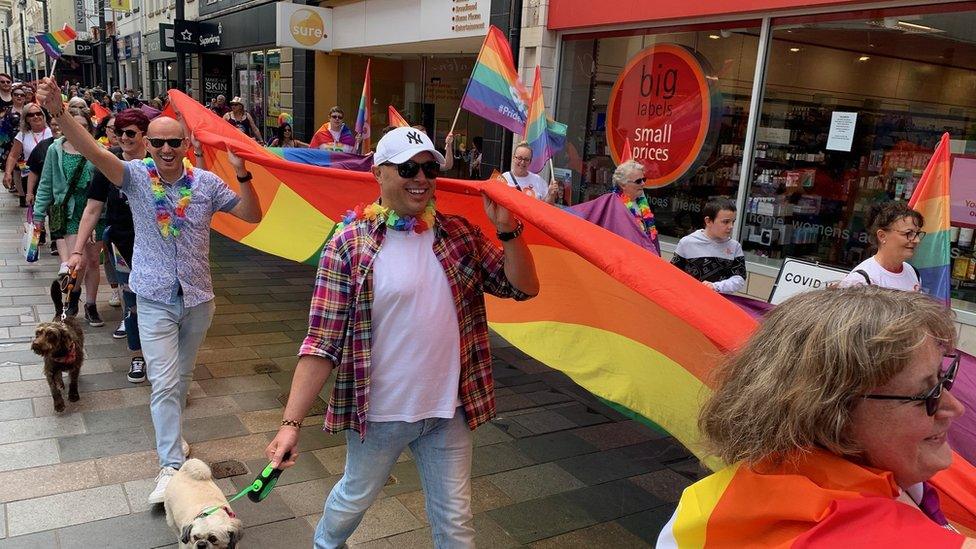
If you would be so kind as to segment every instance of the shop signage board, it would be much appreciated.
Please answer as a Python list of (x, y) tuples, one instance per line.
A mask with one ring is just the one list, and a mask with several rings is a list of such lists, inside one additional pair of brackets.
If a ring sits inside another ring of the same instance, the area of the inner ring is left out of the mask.
[(91, 56), (93, 53), (93, 47), (90, 41), (86, 41), (77, 40), (74, 42), (75, 54), (81, 56)]
[(175, 50), (186, 53), (196, 53), (214, 50), (221, 48), (222, 25), (203, 22), (184, 20), (174, 20), (173, 37)]
[(976, 228), (976, 156), (953, 155), (950, 179), (950, 216), (952, 225), (968, 228)]
[(333, 18), (332, 9), (282, 2), (278, 2), (276, 6), (276, 45), (304, 49), (331, 52), (333, 48)]
[(166, 52), (175, 52), (175, 29), (173, 24), (164, 23), (160, 23), (156, 41), (159, 51)]
[(660, 44), (644, 49), (631, 59), (621, 73), (611, 91), (607, 112), (606, 135), (610, 153), (615, 163), (619, 163), (628, 142), (631, 148), (630, 156), (645, 166), (646, 187), (654, 188), (668, 185), (688, 173), (698, 160), (705, 146), (713, 142), (720, 99), (707, 63), (694, 52), (684, 46), (673, 44)]
[(831, 118), (826, 149), (835, 151), (850, 152), (852, 147), (853, 142), (857, 116), (857, 112), (847, 112), (833, 111)]
[(795, 295), (814, 290), (822, 289), (845, 278), (850, 271), (845, 269), (788, 257), (783, 263), (768, 301), (775, 306)]

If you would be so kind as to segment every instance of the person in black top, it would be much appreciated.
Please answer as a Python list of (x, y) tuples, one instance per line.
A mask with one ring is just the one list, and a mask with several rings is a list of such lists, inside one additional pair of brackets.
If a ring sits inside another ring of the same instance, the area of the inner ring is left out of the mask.
[[(103, 240), (106, 246), (106, 261), (115, 261), (115, 252), (119, 254), (127, 267), (131, 266), (134, 243), (134, 227), (127, 199), (117, 186), (111, 183), (100, 171), (96, 170), (88, 189), (88, 201), (79, 226), (79, 234), (88, 234), (97, 227), (104, 208), (106, 227)], [(119, 282), (122, 286), (123, 307), (123, 322), (112, 336), (127, 338), (129, 348), (133, 353), (127, 378), (131, 383), (142, 383), (145, 379), (146, 366), (141, 350), (136, 312), (136, 296), (128, 288), (128, 269), (120, 269), (117, 265), (116, 270)], [(147, 151), (144, 137), (149, 125), (149, 118), (139, 109), (129, 108), (114, 116), (114, 128), (109, 128), (117, 136), (120, 147), (108, 149), (125, 161), (147, 157)], [(68, 262), (69, 268), (74, 268), (81, 263), (84, 244), (79, 238)]]
[(7, 73), (0, 73), (0, 112), (7, 110), (12, 104), (11, 90), (12, 86), (12, 78)]

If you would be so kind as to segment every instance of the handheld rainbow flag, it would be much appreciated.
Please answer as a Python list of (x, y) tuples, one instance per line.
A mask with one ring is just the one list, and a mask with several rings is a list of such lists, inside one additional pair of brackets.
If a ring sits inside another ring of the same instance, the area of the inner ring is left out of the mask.
[(532, 150), (532, 160), (529, 167), (530, 172), (540, 172), (547, 161), (565, 146), (567, 125), (554, 121), (546, 115), (544, 102), (540, 68), (536, 66), (530, 104), (528, 108), (526, 125), (523, 131), (524, 137)]
[(923, 215), (925, 222), (923, 229), (927, 235), (918, 245), (914, 256), (911, 262), (919, 271), (923, 291), (949, 306), (950, 300), (950, 163), (949, 134), (945, 133), (942, 138), (919, 181), (909, 202), (909, 206)]
[(73, 40), (77, 39), (77, 34), (73, 28), (65, 24), (62, 30), (38, 34), (35, 37), (48, 56), (58, 60), (62, 55), (61, 47)]
[(521, 82), (514, 65), (512, 53), (509, 43), (502, 32), (496, 26), (490, 26), (464, 93), (460, 107), (506, 128), (515, 133), (524, 133), (529, 96)]
[(410, 125), (407, 121), (396, 109), (393, 105), (388, 105), (388, 125), (394, 127), (409, 127)]
[(355, 126), (355, 131), (361, 136), (360, 148), (360, 152), (369, 151), (371, 147), (370, 130), (371, 85), (370, 76), (370, 66), (371, 60), (367, 59), (366, 73)]

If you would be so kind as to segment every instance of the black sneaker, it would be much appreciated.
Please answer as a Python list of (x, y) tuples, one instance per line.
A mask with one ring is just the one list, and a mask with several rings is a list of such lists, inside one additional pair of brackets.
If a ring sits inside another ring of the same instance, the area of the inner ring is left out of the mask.
[(130, 364), (130, 368), (127, 377), (128, 381), (134, 383), (140, 383), (146, 380), (146, 365), (143, 357), (133, 357)]
[(90, 303), (84, 305), (85, 317), (91, 327), (99, 327), (104, 326), (104, 322), (101, 318), (94, 303)]
[(69, 301), (67, 307), (65, 311), (66, 316), (74, 317), (78, 315), (81, 291), (80, 289), (71, 292), (69, 296)]
[(122, 320), (119, 325), (118, 329), (113, 332), (112, 337), (116, 339), (122, 339), (126, 338), (127, 332), (126, 334), (125, 322), (126, 321)]
[(51, 255), (53, 256), (57, 256), (58, 254), (57, 245), (56, 247), (56, 242), (52, 240), (51, 245)]

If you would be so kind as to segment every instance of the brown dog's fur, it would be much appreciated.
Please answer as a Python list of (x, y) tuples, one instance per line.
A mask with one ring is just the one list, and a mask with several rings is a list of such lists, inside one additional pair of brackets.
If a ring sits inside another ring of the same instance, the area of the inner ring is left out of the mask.
[(64, 409), (65, 405), (62, 393), (64, 386), (62, 374), (67, 371), (69, 377), (68, 400), (74, 402), (79, 400), (78, 380), (84, 357), (84, 336), (80, 326), (75, 318), (67, 317), (63, 323), (59, 320), (39, 324), (30, 348), (37, 354), (44, 357), (44, 371), (54, 402), (55, 411), (61, 413)]

